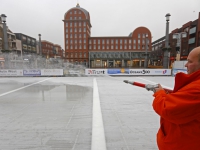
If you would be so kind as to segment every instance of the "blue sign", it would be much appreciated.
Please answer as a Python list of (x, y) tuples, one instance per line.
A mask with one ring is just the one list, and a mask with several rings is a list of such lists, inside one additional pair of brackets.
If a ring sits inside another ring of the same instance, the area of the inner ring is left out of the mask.
[(23, 75), (26, 76), (40, 76), (41, 74), (41, 70), (29, 69), (31, 70), (23, 70)]
[(129, 74), (129, 69), (108, 69), (107, 72), (107, 74), (114, 74), (112, 75), (117, 74)]

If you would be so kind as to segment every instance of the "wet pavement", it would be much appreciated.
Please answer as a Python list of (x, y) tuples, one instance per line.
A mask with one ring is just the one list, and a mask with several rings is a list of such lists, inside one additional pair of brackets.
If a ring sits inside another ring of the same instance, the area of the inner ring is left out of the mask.
[[(168, 88), (173, 88), (174, 81), (174, 77), (149, 77), (145, 76), (139, 77), (121, 77), (98, 76), (94, 77), (54, 77), (50, 78), (40, 77), (30, 78), (32, 77), (4, 78), (0, 78), (0, 150), (20, 150), (24, 149), (33, 150), (95, 150), (92, 146), (100, 142), (105, 143), (107, 150), (157, 150), (156, 139), (156, 135), (159, 125), (159, 116), (154, 112), (152, 107), (153, 93), (142, 88), (130, 85), (123, 82), (123, 80), (128, 80), (151, 84), (160, 83)], [(94, 91), (95, 87), (98, 92), (99, 108), (94, 110), (92, 109), (98, 107), (98, 103), (94, 102)], [(95, 118), (98, 123), (102, 118), (103, 127), (95, 125)], [(96, 87), (92, 84), (96, 81)], [(101, 140), (102, 135), (106, 136)]]

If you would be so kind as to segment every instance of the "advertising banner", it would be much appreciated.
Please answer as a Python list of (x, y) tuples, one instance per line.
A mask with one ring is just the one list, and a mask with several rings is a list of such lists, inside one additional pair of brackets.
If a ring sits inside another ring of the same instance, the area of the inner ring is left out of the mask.
[(107, 69), (85, 69), (85, 75), (106, 75), (107, 73)]
[(62, 76), (63, 74), (63, 69), (41, 69), (41, 76)]
[(122, 68), (120, 69), (107, 69), (107, 74), (112, 75), (129, 75), (129, 69), (126, 69)]
[(41, 76), (41, 70), (35, 69), (26, 69), (28, 70), (23, 70), (23, 76)]
[(2, 69), (1, 71), (0, 69), (0, 76), (23, 76), (23, 70), (11, 70), (13, 69), (6, 70)]
[(171, 69), (129, 69), (129, 75), (171, 75)]

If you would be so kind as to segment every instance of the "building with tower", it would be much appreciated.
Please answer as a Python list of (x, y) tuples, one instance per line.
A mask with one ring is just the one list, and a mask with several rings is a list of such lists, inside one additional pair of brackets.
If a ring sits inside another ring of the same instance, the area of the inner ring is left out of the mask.
[(77, 3), (76, 7), (71, 8), (65, 13), (63, 23), (64, 21), (64, 29), (65, 55), (66, 61), (76, 64), (83, 64), (90, 68), (121, 68), (125, 67), (134, 68), (139, 68), (144, 67), (151, 62), (147, 55), (151, 52), (151, 37), (152, 39), (151, 33), (149, 29), (145, 27), (139, 27), (137, 28), (127, 36), (91, 37), (91, 27), (92, 27), (90, 19), (90, 15), (88, 11), (82, 8)]

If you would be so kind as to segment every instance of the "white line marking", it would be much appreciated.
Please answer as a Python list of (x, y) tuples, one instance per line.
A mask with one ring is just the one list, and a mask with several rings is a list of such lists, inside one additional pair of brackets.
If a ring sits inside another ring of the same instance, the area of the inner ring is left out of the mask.
[(106, 144), (105, 139), (104, 128), (102, 116), (100, 103), (99, 96), (98, 88), (96, 80), (96, 78), (94, 78), (93, 81), (93, 112), (92, 129), (92, 139), (91, 150), (106, 150)]
[[(151, 81), (140, 77), (136, 77), (145, 81), (147, 81), (154, 84), (158, 84), (158, 83)], [(163, 85), (162, 85), (162, 87), (167, 88), (172, 90), (174, 88), (170, 87), (167, 86)]]
[(28, 87), (34, 85), (45, 81), (50, 79), (52, 78), (49, 78), (45, 79), (41, 81), (39, 81), (35, 83), (21, 87), (22, 88), (18, 88), (14, 90), (1, 94), (0, 93), (0, 97), (11, 93), (14, 92), (15, 92)]

